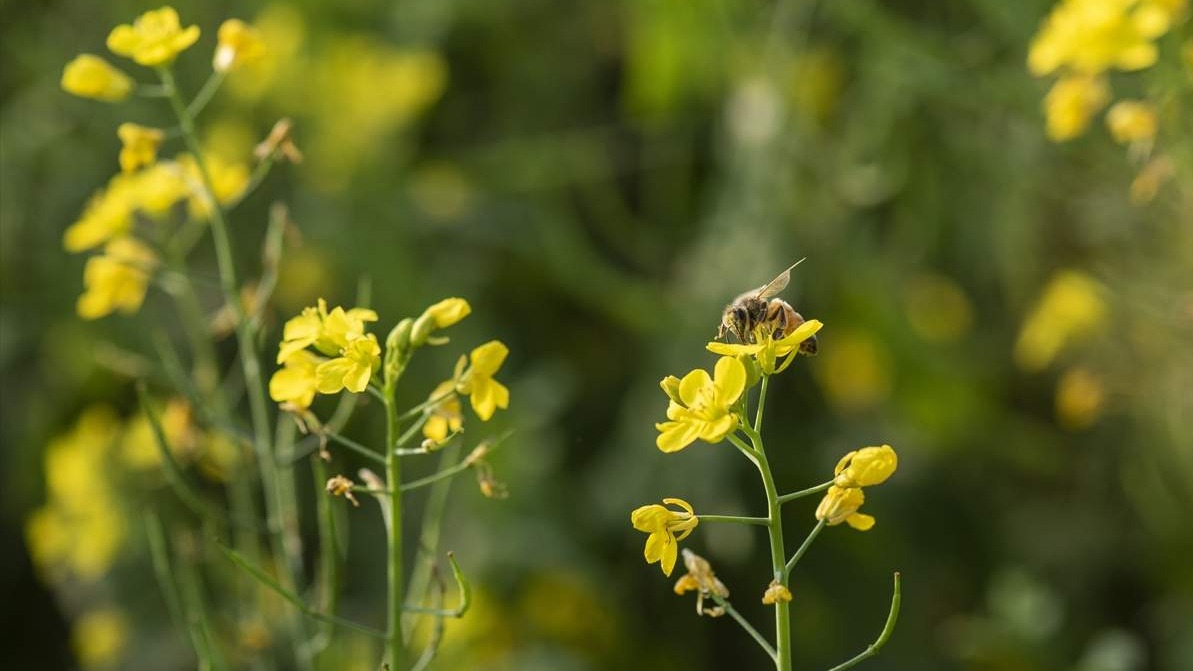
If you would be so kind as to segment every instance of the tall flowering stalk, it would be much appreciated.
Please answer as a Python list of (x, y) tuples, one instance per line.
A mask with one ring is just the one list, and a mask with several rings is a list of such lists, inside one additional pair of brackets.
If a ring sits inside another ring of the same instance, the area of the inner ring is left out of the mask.
[[(157, 466), (192, 519), (165, 519), (170, 512), (146, 508), (144, 526), (156, 577), (203, 670), (264, 663), (275, 639), (288, 645), (293, 669), (338, 668), (337, 660), (325, 657), (337, 626), (376, 637), (385, 648), (381, 664), (392, 671), (426, 668), (437, 654), (438, 634), (415, 655), (409, 648), (413, 630), (424, 619), (441, 632), (444, 619), (462, 617), (470, 604), (469, 586), (451, 552), (446, 556), (460, 596), (455, 608), (443, 607), (444, 587), (435, 574), (439, 519), (428, 514), (412, 571), (403, 565), (404, 496), (427, 487), (439, 513), (452, 477), (473, 469), (486, 496), (504, 494), (485, 459), (502, 441), (486, 439), (459, 458), (465, 396), (481, 422), (509, 406), (509, 390), (496, 379), (509, 350), (496, 339), (463, 354), (453, 373), (422, 402), (405, 409), (398, 402), (399, 381), (419, 349), (449, 343), (443, 332), (472, 312), (466, 299), (448, 298), (396, 323), (382, 342), (370, 329), (381, 317), (368, 307), (331, 307), (322, 299), (285, 322), (275, 360), (278, 367), (269, 377), (259, 351), (288, 223), (284, 206), (275, 205), (264, 237), (261, 276), (247, 283), (236, 266), (227, 215), (262, 182), (276, 162), (302, 160), (283, 118), (254, 151), (255, 167), (209, 154), (199, 141), (197, 120), (226, 77), (267, 52), (268, 46), (253, 26), (233, 18), (220, 27), (209, 79), (192, 97), (177, 82), (172, 64), (201, 38), (199, 26), (184, 26), (174, 8), (162, 7), (112, 30), (106, 42), (112, 52), (152, 71), (158, 82), (144, 85), (98, 56), (82, 54), (66, 66), (61, 84), (70, 94), (115, 103), (134, 94), (167, 101), (175, 126), (161, 129), (126, 123), (118, 128), (120, 172), (92, 198), (80, 219), (65, 231), (64, 246), (71, 252), (103, 251), (87, 261), (78, 312), (85, 320), (139, 312), (151, 287), (160, 286), (174, 303), (186, 334), (190, 361), (163, 335), (155, 339), (162, 370), (137, 370), (144, 429), (123, 426), (107, 412), (93, 412), (75, 442), (88, 450), (54, 452), (73, 474), (90, 476), (81, 455), (106, 455), (112, 441), (141, 432), (146, 436), (127, 449), (130, 464)], [(372, 627), (337, 616), (339, 577), (344, 559), (331, 496), (342, 496), (357, 507), (360, 493), (376, 498), (387, 538), (385, 628)], [(125, 533), (116, 515), (89, 515), (89, 528), (104, 532), (109, 543), (86, 555), (69, 552), (64, 543), (79, 509), (72, 491), (108, 492), (106, 477), (97, 472), (86, 489), (76, 482), (29, 524), (30, 543), (43, 562), (94, 579), (109, 567)], [(317, 578), (307, 586), (295, 468), (308, 452), (313, 475), (327, 491), (317, 505)], [(381, 399), (387, 424), (384, 438), (369, 446), (340, 434), (361, 393)], [(210, 230), (222, 301), (207, 306), (193, 281), (187, 258)], [(221, 372), (217, 340), (233, 332), (249, 420), (246, 430)], [(95, 633), (81, 649), (112, 664), (120, 651), (112, 642), (124, 619), (96, 617), (88, 628), (110, 639), (101, 647)], [(362, 468), (358, 482), (342, 474), (327, 477), (334, 444), (374, 463), (384, 475)], [(442, 469), (426, 477), (403, 481), (402, 460), (440, 453)], [(227, 510), (194, 478), (200, 468), (226, 489)], [(162, 407), (149, 385), (149, 378), (170, 380), (178, 397)], [(270, 621), (265, 596), (273, 593), (293, 605), (276, 625)], [(320, 396), (338, 396), (335, 412), (322, 418), (314, 406)], [(236, 626), (229, 633), (214, 626), (213, 613), (232, 612)], [(210, 537), (228, 561), (205, 561)], [(160, 155), (179, 139), (186, 151), (170, 159)], [(236, 593), (218, 593), (216, 585), (234, 584)], [(316, 606), (303, 596), (312, 590), (320, 597)]]
[[(680, 452), (697, 441), (732, 444), (758, 471), (767, 514), (761, 517), (701, 514), (688, 502), (678, 498), (665, 498), (662, 503), (642, 506), (630, 513), (633, 528), (648, 534), (644, 552), (647, 563), (659, 563), (664, 575), (671, 576), (680, 552), (678, 545), (701, 523), (733, 523), (764, 527), (769, 541), (769, 569), (766, 580), (759, 580), (762, 603), (774, 606), (774, 640), (773, 644), (731, 606), (728, 589), (716, 576), (709, 561), (685, 548), (682, 553), (687, 571), (675, 585), (676, 594), (697, 591), (697, 613), (714, 617), (729, 614), (772, 660), (777, 671), (790, 671), (793, 667), (790, 603), (793, 599), (790, 574), (824, 528), (844, 523), (862, 532), (874, 526), (874, 518), (858, 511), (864, 501), (863, 488), (881, 484), (897, 469), (897, 455), (889, 445), (858, 449), (841, 458), (830, 481), (782, 495), (773, 475), (762, 433), (769, 379), (785, 371), (802, 354), (800, 344), (817, 334), (823, 324), (811, 319), (783, 335), (768, 328), (757, 328), (748, 343), (711, 342), (706, 349), (718, 355), (712, 374), (697, 368), (681, 378), (670, 376), (660, 382), (668, 399), (667, 420), (658, 424), (657, 448), (666, 453)], [(821, 493), (825, 494), (815, 513), (816, 523), (794, 553), (789, 554), (783, 531), (782, 506), (790, 501)], [(844, 670), (875, 654), (892, 633), (900, 604), (900, 578), (894, 573), (894, 593), (886, 625), (877, 640), (858, 655), (832, 669)], [(751, 389), (758, 388), (751, 412)], [(705, 606), (705, 600), (715, 601), (715, 607)]]

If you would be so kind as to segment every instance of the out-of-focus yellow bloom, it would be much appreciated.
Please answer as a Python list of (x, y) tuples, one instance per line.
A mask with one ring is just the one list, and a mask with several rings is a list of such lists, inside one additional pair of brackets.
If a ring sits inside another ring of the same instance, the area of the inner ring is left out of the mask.
[(156, 162), (132, 176), (131, 187), (131, 197), (135, 207), (146, 214), (159, 218), (170, 212), (175, 204), (189, 196), (193, 198), (193, 187), (184, 176), (180, 166), (176, 162)]
[(1015, 345), (1014, 357), (1020, 367), (1029, 371), (1041, 370), (1050, 364), (1067, 343), (1101, 328), (1108, 311), (1100, 285), (1086, 274), (1077, 271), (1067, 270), (1058, 272), (1049, 282), (1024, 322)]
[(1172, 162), (1165, 156), (1158, 156), (1146, 164), (1131, 183), (1130, 190), (1130, 200), (1137, 205), (1144, 205), (1154, 200), (1160, 189), (1174, 175), (1174, 168)]
[(227, 72), (244, 64), (258, 61), (263, 58), (266, 50), (264, 42), (259, 31), (239, 19), (228, 19), (218, 29), (218, 44), (213, 59), (213, 69), (218, 72)]
[(85, 319), (97, 319), (118, 310), (127, 314), (135, 313), (140, 307), (146, 294), (150, 273), (156, 264), (157, 258), (153, 251), (131, 237), (113, 239), (107, 244), (103, 255), (92, 257), (85, 265), (83, 279), (86, 291), (78, 298), (76, 309), (79, 315)]
[(270, 397), (276, 402), (293, 404), (296, 408), (307, 409), (312, 402), (317, 389), (316, 376), (316, 369), (322, 360), (308, 350), (300, 349), (289, 355), (284, 361), (284, 367), (275, 372), (269, 382)]
[(791, 602), (793, 600), (793, 596), (789, 589), (777, 581), (772, 581), (767, 587), (761, 600), (763, 604), (768, 605)]
[(886, 481), (897, 468), (897, 454), (888, 444), (877, 447), (867, 447), (847, 453), (834, 468), (835, 484), (840, 487), (866, 487), (880, 484)]
[(442, 300), (427, 308), (421, 318), (428, 318), (433, 321), (437, 329), (447, 328), (457, 323), (469, 315), (472, 309), (466, 299), (453, 297)]
[(714, 444), (721, 441), (738, 426), (738, 416), (731, 411), (745, 389), (746, 373), (744, 365), (732, 356), (722, 356), (716, 363), (712, 378), (704, 369), (697, 369), (690, 372), (680, 381), (677, 390), (678, 400), (670, 400), (667, 412), (668, 421), (656, 424), (656, 428), (660, 433), (656, 440), (656, 445), (661, 451), (670, 453), (681, 450), (698, 439)]
[(1106, 120), (1107, 126), (1114, 139), (1121, 144), (1125, 144), (1141, 142), (1150, 142), (1155, 136), (1158, 124), (1155, 110), (1149, 103), (1135, 100), (1121, 100), (1113, 105), (1107, 113)]
[(105, 608), (84, 613), (74, 624), (72, 632), (72, 645), (82, 668), (110, 667), (119, 659), (126, 645), (129, 634), (129, 627), (125, 617), (120, 611), (110, 608)]
[(283, 338), (277, 359), (277, 363), (284, 363), (291, 355), (312, 345), (322, 353), (331, 356), (337, 355), (352, 341), (364, 335), (365, 322), (375, 322), (379, 318), (375, 311), (364, 308), (354, 308), (346, 310), (339, 306), (328, 312), (325, 299), (319, 298), (315, 307), (305, 307), (300, 315), (291, 319), (284, 325)]
[(1063, 67), (1080, 74), (1097, 75), (1113, 67), (1122, 70), (1137, 70), (1151, 66), (1157, 59), (1157, 50), (1153, 40), (1168, 31), (1174, 17), (1184, 6), (1186, 0), (1063, 0), (1054, 9), (1033, 40), (1028, 57), (1028, 67), (1035, 76), (1047, 75)]
[(109, 102), (115, 102), (127, 98), (134, 88), (134, 82), (129, 76), (100, 57), (90, 54), (80, 54), (65, 66), (60, 84), (63, 90), (77, 96)]
[(1089, 427), (1101, 416), (1105, 402), (1105, 386), (1101, 377), (1085, 368), (1074, 368), (1065, 372), (1058, 382), (1055, 399), (1055, 410), (1058, 421), (1064, 427), (1071, 430), (1081, 430)]
[(153, 164), (156, 160), (157, 151), (164, 138), (164, 132), (158, 129), (141, 126), (133, 123), (122, 123), (117, 130), (117, 134), (122, 143), (122, 147), (119, 156), (119, 163), (123, 172), (130, 173), (142, 167)]
[(78, 252), (93, 248), (130, 231), (133, 223), (132, 216), (135, 203), (134, 192), (135, 178), (125, 175), (116, 175), (109, 183), (106, 189), (97, 192), (88, 202), (80, 219), (67, 229), (64, 235), (64, 246), (67, 251)]
[(1044, 100), (1047, 134), (1050, 139), (1057, 142), (1063, 142), (1079, 136), (1087, 129), (1093, 116), (1108, 102), (1111, 96), (1110, 88), (1102, 77), (1078, 75), (1059, 79), (1048, 92)]
[(698, 615), (706, 615), (712, 617), (718, 617), (724, 614), (724, 608), (717, 606), (706, 608), (704, 604), (704, 600), (714, 595), (723, 598), (728, 598), (730, 594), (728, 589), (716, 576), (709, 561), (686, 548), (682, 552), (686, 573), (678, 579), (674, 587), (674, 592), (679, 595), (692, 591), (697, 591), (696, 611)]
[(503, 363), (508, 354), (508, 349), (501, 341), (493, 340), (473, 349), (469, 356), (470, 364), (465, 371), (465, 359), (462, 355), (457, 363), (455, 376), (457, 393), (469, 396), (473, 410), (482, 421), (488, 421), (498, 408), (503, 409), (508, 408), (509, 398), (509, 389), (493, 378)]
[(200, 471), (209, 479), (219, 482), (224, 482), (228, 481), (241, 461), (242, 447), (221, 433), (214, 432), (205, 436), (197, 464)]
[(341, 356), (320, 363), (315, 370), (316, 388), (320, 393), (327, 394), (336, 393), (345, 388), (354, 393), (361, 393), (366, 389), (372, 372), (379, 368), (381, 348), (373, 334), (367, 334), (351, 341), (343, 348)]
[(833, 485), (828, 490), (819, 505), (815, 513), (816, 519), (825, 521), (827, 525), (832, 526), (845, 522), (857, 530), (866, 531), (873, 527), (876, 520), (871, 516), (856, 512), (864, 502), (864, 494), (861, 488), (853, 487), (841, 487)]
[[(459, 399), (455, 394), (451, 394), (431, 406), (425, 411), (428, 416), (422, 430), (424, 436), (438, 443), (442, 442), (450, 435), (461, 430), (463, 423), (462, 405)], [(454, 391), (456, 382), (454, 379), (442, 382), (429, 395), (428, 400), (439, 398)]]
[[(663, 505), (652, 504), (636, 508), (631, 515), (631, 522), (635, 529), (649, 534), (644, 550), (645, 559), (648, 564), (659, 562), (663, 573), (667, 576), (671, 575), (678, 556), (678, 542), (686, 538), (697, 525), (699, 521), (690, 504), (679, 498), (664, 498)], [(666, 505), (678, 506), (682, 510), (677, 511), (667, 508)]]
[(785, 337), (776, 341), (766, 329), (759, 329), (755, 335), (757, 342), (753, 344), (729, 343), (714, 341), (707, 344), (708, 351), (725, 356), (752, 356), (756, 358), (763, 373), (769, 375), (783, 371), (792, 359), (788, 359), (781, 367), (777, 365), (778, 359), (788, 356), (794, 357), (798, 352), (800, 344), (817, 333), (824, 325), (818, 320), (813, 319), (806, 321)]
[[(126, 426), (120, 442), (120, 455), (124, 463), (134, 469), (141, 471), (159, 468), (161, 464), (161, 454), (150, 420), (144, 413), (138, 413)], [(182, 398), (171, 398), (159, 412), (159, 420), (168, 445), (173, 456), (180, 461), (189, 460), (197, 448), (197, 435), (193, 423), (190, 405)]]
[(857, 331), (848, 331), (834, 335), (832, 347), (825, 348), (813, 370), (831, 402), (842, 411), (856, 411), (870, 408), (883, 402), (889, 395), (892, 385), (892, 367), (889, 351), (885, 344), (868, 333)]
[(906, 286), (904, 297), (908, 319), (915, 332), (926, 340), (937, 342), (947, 342), (956, 341), (972, 329), (974, 318), (973, 306), (967, 295), (955, 281), (943, 275), (925, 274), (915, 278)]
[(146, 12), (137, 18), (132, 25), (122, 24), (113, 29), (107, 39), (107, 46), (114, 53), (128, 57), (143, 66), (157, 66), (171, 63), (180, 52), (188, 48), (197, 41), (200, 35), (199, 27), (193, 25), (183, 29), (177, 12), (171, 7), (166, 6), (159, 9)]
[[(214, 154), (204, 155), (204, 163), (211, 181), (211, 186), (217, 203), (224, 206), (240, 197), (249, 183), (250, 173), (248, 166), (243, 163), (228, 161)], [(209, 217), (214, 207), (207, 195), (201, 172), (193, 156), (185, 153), (175, 158), (191, 186), (191, 195), (189, 203), (191, 216), (201, 220)]]

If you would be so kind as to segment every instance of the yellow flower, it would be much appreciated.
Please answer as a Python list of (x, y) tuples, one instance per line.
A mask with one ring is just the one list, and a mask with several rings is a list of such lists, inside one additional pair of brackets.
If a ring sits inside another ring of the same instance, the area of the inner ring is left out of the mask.
[(167, 64), (174, 60), (178, 53), (190, 47), (199, 38), (200, 30), (197, 26), (181, 27), (178, 13), (171, 7), (167, 6), (143, 14), (136, 19), (133, 25), (122, 24), (112, 30), (107, 39), (107, 46), (114, 53), (128, 57), (143, 66), (157, 66)]
[(119, 161), (122, 171), (126, 173), (131, 173), (139, 168), (153, 164), (156, 160), (157, 151), (165, 137), (162, 130), (142, 126), (132, 123), (122, 123), (117, 130), (117, 134), (122, 143), (122, 148), (119, 155)]
[(353, 308), (347, 311), (338, 306), (329, 312), (325, 300), (320, 297), (315, 307), (305, 308), (300, 315), (286, 322), (283, 332), (283, 341), (280, 346), (277, 362), (282, 364), (294, 353), (313, 345), (322, 353), (331, 356), (338, 355), (349, 343), (363, 335), (366, 322), (377, 322), (378, 316), (375, 311), (363, 308)]
[(111, 608), (104, 608), (86, 613), (75, 622), (72, 632), (72, 645), (83, 668), (107, 667), (113, 665), (119, 658), (128, 641), (129, 629), (125, 616), (119, 611)]
[(271, 398), (278, 403), (289, 403), (299, 409), (307, 409), (313, 401), (316, 391), (316, 369), (322, 360), (311, 352), (304, 350), (298, 350), (286, 358), (283, 367), (275, 372), (269, 381), (269, 390)]
[(218, 44), (213, 59), (213, 69), (218, 72), (227, 72), (243, 64), (257, 61), (263, 58), (265, 54), (265, 44), (259, 31), (238, 19), (228, 19), (218, 29)]
[(100, 57), (90, 54), (81, 54), (66, 65), (60, 82), (63, 90), (77, 96), (109, 102), (115, 102), (127, 98), (134, 88), (134, 82), (129, 76)]
[[(428, 416), (422, 430), (424, 436), (438, 443), (443, 442), (450, 434), (460, 431), (463, 425), (462, 405), (458, 397), (454, 394), (450, 394), (435, 404), (429, 407), (425, 412)], [(453, 391), (456, 383), (454, 379), (442, 382), (429, 395), (428, 400), (441, 397)]]
[(469, 356), (470, 364), (464, 371), (465, 360), (463, 356), (458, 360), (455, 377), (457, 393), (470, 396), (472, 409), (482, 421), (488, 421), (498, 408), (503, 409), (508, 408), (509, 398), (509, 389), (492, 377), (500, 368), (508, 354), (508, 349), (501, 341), (493, 340), (473, 349)]
[(1105, 383), (1099, 375), (1085, 368), (1075, 368), (1065, 372), (1058, 382), (1055, 394), (1055, 413), (1060, 424), (1065, 428), (1071, 430), (1080, 430), (1090, 427), (1102, 414), (1106, 399)]
[(315, 371), (317, 391), (324, 394), (336, 393), (345, 388), (354, 393), (363, 392), (367, 387), (372, 372), (380, 366), (380, 356), (381, 350), (374, 334), (367, 334), (351, 341), (342, 351), (342, 356), (319, 363)]
[[(810, 320), (803, 323), (788, 335), (778, 340), (773, 339), (773, 334), (768, 333), (769, 329), (760, 329), (754, 338), (759, 342), (753, 344), (727, 343), (714, 341), (707, 344), (706, 349), (717, 354), (729, 356), (738, 356), (742, 355), (755, 356), (764, 375), (770, 375), (785, 370), (799, 350), (799, 345), (817, 333), (824, 325), (818, 320)], [(776, 368), (778, 359), (789, 355), (792, 357)]]
[(432, 334), (437, 330), (449, 327), (457, 323), (470, 314), (471, 308), (467, 301), (461, 298), (447, 298), (429, 307), (412, 324), (410, 334), (410, 345), (414, 347), (420, 347), (428, 343), (433, 344), (442, 344), (447, 342), (446, 337), (436, 340), (431, 338)]
[(772, 581), (766, 589), (762, 598), (762, 604), (769, 605), (791, 602), (793, 600), (793, 596), (789, 589), (777, 581)]
[(1043, 76), (1065, 67), (1079, 74), (1096, 75), (1109, 69), (1136, 70), (1151, 66), (1157, 59), (1157, 50), (1153, 40), (1169, 30), (1173, 17), (1185, 0), (1064, 0), (1057, 5), (1032, 41), (1028, 58), (1028, 68), (1035, 76)]
[(825, 521), (827, 525), (832, 526), (845, 522), (854, 528), (863, 531), (870, 529), (875, 523), (875, 519), (870, 516), (856, 512), (864, 502), (864, 494), (861, 488), (855, 487), (841, 487), (833, 485), (828, 490), (819, 505), (815, 513), (816, 519)]
[[(664, 498), (663, 505), (653, 504), (640, 507), (631, 512), (631, 522), (635, 529), (649, 534), (644, 551), (645, 560), (648, 564), (658, 562), (664, 574), (670, 577), (678, 556), (678, 542), (686, 538), (697, 525), (699, 520), (690, 504), (679, 498)], [(674, 505), (680, 507), (680, 511), (671, 510), (665, 505)]]
[[(125, 464), (134, 469), (146, 471), (160, 467), (161, 457), (157, 439), (148, 416), (139, 412), (126, 426), (120, 442), (120, 457)], [(182, 398), (172, 398), (160, 409), (159, 420), (166, 438), (166, 442), (175, 458), (181, 460), (188, 460), (192, 457), (197, 445), (197, 437), (192, 421), (190, 405)]]
[(1024, 322), (1015, 345), (1014, 358), (1020, 367), (1029, 371), (1039, 371), (1049, 365), (1067, 344), (1101, 328), (1105, 323), (1108, 310), (1100, 285), (1091, 277), (1078, 271), (1066, 270), (1057, 273), (1049, 282)]
[(1111, 96), (1109, 87), (1103, 78), (1090, 76), (1071, 76), (1060, 79), (1056, 82), (1045, 97), (1044, 104), (1048, 137), (1054, 141), (1060, 142), (1072, 139), (1082, 134), (1086, 130), (1093, 115), (1107, 103)]
[(116, 175), (109, 183), (106, 189), (98, 191), (88, 202), (81, 217), (67, 229), (64, 235), (64, 246), (67, 251), (78, 252), (93, 248), (130, 231), (132, 226), (132, 213), (135, 205), (133, 184), (134, 178), (124, 175)]
[(1106, 118), (1107, 127), (1115, 140), (1121, 144), (1140, 142), (1150, 142), (1155, 136), (1157, 129), (1157, 118), (1153, 107), (1145, 102), (1133, 100), (1122, 100), (1113, 105), (1108, 112)]
[(150, 272), (156, 264), (157, 258), (153, 251), (131, 237), (113, 239), (106, 245), (104, 254), (87, 260), (84, 270), (84, 292), (77, 301), (77, 313), (85, 319), (97, 319), (118, 310), (125, 313), (134, 313), (140, 308), (147, 290)]
[(835, 484), (841, 487), (863, 487), (877, 485), (887, 480), (897, 467), (897, 454), (888, 444), (877, 447), (867, 447), (847, 453), (838, 463), (834, 470)]
[(722, 356), (716, 364), (712, 378), (704, 369), (693, 370), (680, 380), (677, 391), (678, 400), (671, 400), (667, 412), (668, 421), (655, 425), (660, 432), (656, 440), (657, 447), (664, 452), (675, 452), (684, 448), (699, 438), (709, 443), (718, 443), (738, 426), (738, 417), (730, 411), (745, 390), (746, 370), (742, 363), (732, 356)]
[(704, 607), (704, 599), (714, 595), (724, 598), (728, 598), (730, 594), (726, 586), (716, 576), (709, 562), (705, 559), (690, 550), (685, 548), (682, 553), (685, 567), (688, 571), (678, 579), (673, 589), (678, 596), (690, 591), (697, 591), (696, 611), (698, 615), (706, 615), (712, 617), (718, 617), (724, 614), (724, 608), (717, 606), (708, 608)]
[(155, 217), (160, 217), (170, 212), (175, 204), (191, 195), (193, 191), (177, 163), (168, 161), (155, 163), (135, 174), (130, 186), (131, 198), (136, 208), (145, 213)]
[[(242, 195), (250, 180), (250, 171), (244, 163), (228, 161), (212, 153), (207, 153), (204, 157), (204, 162), (217, 204), (224, 205), (234, 201)], [(201, 172), (193, 156), (185, 153), (175, 158), (191, 186), (191, 197), (189, 203), (189, 209), (192, 216), (197, 219), (207, 219), (214, 207), (207, 195)]]

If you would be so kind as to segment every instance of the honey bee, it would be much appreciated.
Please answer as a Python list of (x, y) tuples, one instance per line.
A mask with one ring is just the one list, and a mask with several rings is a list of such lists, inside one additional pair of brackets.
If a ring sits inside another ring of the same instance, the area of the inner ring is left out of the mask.
[[(780, 274), (767, 284), (742, 294), (724, 309), (717, 337), (723, 339), (726, 331), (732, 332), (741, 343), (755, 343), (755, 332), (758, 328), (769, 329), (772, 338), (779, 339), (790, 334), (806, 320), (788, 303), (775, 296), (788, 286), (790, 279), (790, 271), (804, 260), (801, 259)], [(801, 343), (799, 350), (803, 355), (815, 355), (818, 350), (818, 339), (813, 335)]]

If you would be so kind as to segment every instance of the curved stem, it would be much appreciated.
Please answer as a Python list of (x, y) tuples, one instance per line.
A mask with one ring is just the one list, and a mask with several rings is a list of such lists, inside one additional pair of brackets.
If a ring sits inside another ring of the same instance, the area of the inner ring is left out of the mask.
[(800, 498), (812, 495), (826, 490), (833, 485), (833, 480), (829, 481), (813, 487), (782, 495), (778, 497), (778, 501), (782, 504)]
[(887, 620), (878, 638), (861, 653), (847, 661), (830, 669), (829, 671), (843, 671), (876, 654), (889, 639), (896, 624), (901, 603), (901, 576), (899, 572), (895, 572), (893, 577), (894, 583), (892, 598)]

